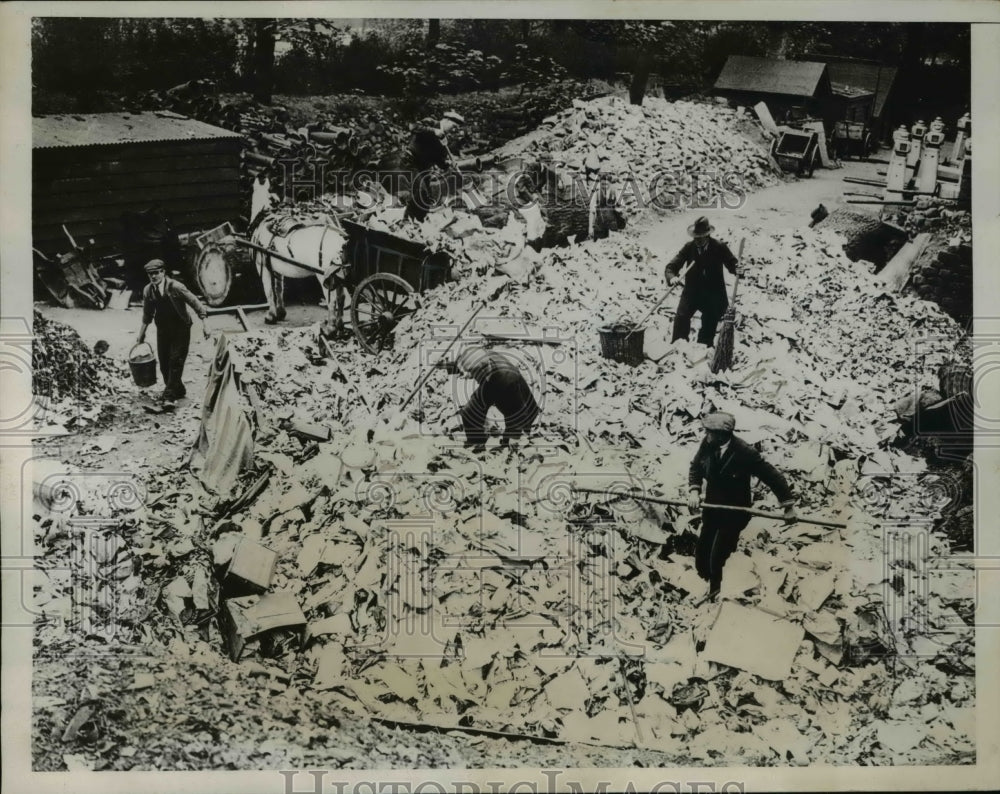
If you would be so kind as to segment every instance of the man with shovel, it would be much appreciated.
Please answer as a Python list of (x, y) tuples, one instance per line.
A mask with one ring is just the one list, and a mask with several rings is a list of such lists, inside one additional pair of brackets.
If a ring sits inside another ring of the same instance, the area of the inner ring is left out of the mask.
[(432, 119), (426, 119), (413, 130), (407, 155), (410, 172), (410, 197), (406, 207), (406, 217), (421, 221), (425, 218), (429, 210), (435, 206), (441, 187), (439, 178), (452, 173), (454, 169), (454, 158), (448, 146), (448, 134), (454, 130), (459, 129), (464, 122), (463, 117), (453, 111), (445, 113), (438, 126), (434, 128)]
[(715, 598), (720, 591), (724, 564), (737, 546), (740, 533), (750, 521), (751, 515), (742, 511), (702, 507), (701, 490), (705, 482), (705, 504), (748, 507), (752, 505), (751, 478), (756, 477), (769, 487), (784, 507), (784, 519), (788, 524), (797, 521), (793, 493), (785, 477), (762, 457), (755, 449), (734, 435), (735, 419), (731, 414), (716, 411), (703, 418), (705, 436), (689, 468), (688, 506), (692, 513), (702, 508), (702, 525), (695, 556), (696, 568), (700, 577), (709, 581), (709, 599)]
[(687, 272), (674, 320), (672, 342), (681, 339), (688, 339), (691, 319), (696, 312), (701, 312), (701, 326), (697, 338), (698, 342), (708, 347), (713, 346), (717, 326), (729, 304), (723, 272), (723, 266), (735, 275), (740, 271), (738, 261), (726, 244), (711, 237), (714, 228), (706, 217), (702, 216), (687, 230), (693, 239), (684, 245), (680, 251), (665, 267), (665, 277), (670, 287), (679, 281), (681, 268), (688, 262), (694, 263)]
[(144, 266), (150, 282), (143, 291), (143, 310), (142, 323), (137, 342), (143, 344), (148, 326), (155, 318), (159, 365), (165, 384), (162, 400), (167, 407), (187, 394), (182, 381), (183, 371), (190, 343), (190, 331), (192, 323), (187, 307), (193, 308), (201, 320), (204, 336), (208, 339), (208, 332), (204, 325), (207, 309), (183, 284), (166, 276), (164, 260), (153, 259)]

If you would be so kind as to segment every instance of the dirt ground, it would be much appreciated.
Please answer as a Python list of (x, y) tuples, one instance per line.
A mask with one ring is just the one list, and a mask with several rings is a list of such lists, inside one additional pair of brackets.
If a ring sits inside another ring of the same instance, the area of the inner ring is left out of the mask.
[[(550, 766), (612, 767), (669, 766), (686, 763), (682, 745), (661, 753), (503, 739), (460, 732), (420, 731), (359, 719), (299, 685), (294, 674), (282, 675), (257, 663), (230, 664), (196, 629), (146, 624), (135, 636), (106, 638), (54, 633), (36, 626), (34, 679), (33, 754), (37, 770), (59, 770), (77, 764), (101, 770), (328, 768), (332, 765), (368, 768)], [(213, 348), (196, 324), (185, 376), (189, 395), (172, 414), (150, 415), (143, 408), (139, 389), (126, 389), (106, 422), (38, 443), (35, 453), (98, 471), (128, 471), (145, 481), (147, 502), (165, 493), (184, 460), (198, 429), (201, 394)], [(726, 228), (749, 220), (767, 230), (808, 226), (810, 211), (821, 201), (831, 210), (840, 202), (844, 176), (873, 175), (879, 166), (850, 162), (835, 170), (818, 169), (813, 177), (760, 190), (736, 210), (693, 210), (646, 219), (627, 232), (661, 253), (673, 253), (687, 239), (686, 228), (700, 214), (708, 215), (724, 240)], [(142, 310), (67, 310), (40, 303), (36, 307), (47, 317), (73, 326), (88, 345), (106, 340), (109, 357), (124, 361), (135, 340)], [(304, 326), (320, 321), (325, 311), (318, 306), (290, 305), (284, 325)], [(64, 742), (64, 733), (88, 703), (91, 710), (77, 744)], [(211, 316), (206, 324), (210, 334), (239, 329), (235, 316)], [(66, 552), (68, 539), (44, 540), (55, 555)], [(249, 314), (251, 326), (263, 327), (263, 311)]]

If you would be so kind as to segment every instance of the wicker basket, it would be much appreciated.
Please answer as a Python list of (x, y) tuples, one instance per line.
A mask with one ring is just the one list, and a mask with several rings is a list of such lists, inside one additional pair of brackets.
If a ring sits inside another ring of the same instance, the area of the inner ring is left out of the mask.
[(644, 337), (644, 328), (636, 328), (632, 323), (618, 323), (599, 328), (601, 351), (603, 357), (632, 366), (636, 366), (643, 361)]

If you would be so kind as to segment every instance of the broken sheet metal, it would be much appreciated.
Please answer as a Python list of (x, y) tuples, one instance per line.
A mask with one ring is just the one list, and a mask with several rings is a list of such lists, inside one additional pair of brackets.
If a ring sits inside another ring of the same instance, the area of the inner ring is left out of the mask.
[(306, 619), (294, 594), (286, 590), (261, 596), (248, 596), (226, 600), (219, 614), (219, 623), (231, 660), (240, 661), (248, 642), (280, 630), (284, 630), (302, 636), (306, 626)]
[[(719, 763), (719, 735), (731, 738), (724, 759), (736, 763), (802, 763), (805, 753), (797, 720), (807, 713), (827, 758), (845, 742), (842, 714), (885, 692), (887, 678), (868, 635), (841, 635), (866, 590), (882, 594), (880, 508), (855, 497), (858, 478), (873, 477), (880, 493), (892, 487), (887, 475), (912, 470), (913, 459), (901, 451), (879, 449), (887, 409), (921, 369), (950, 354), (957, 326), (932, 304), (901, 298), (887, 304), (864, 267), (845, 258), (839, 237), (821, 230), (775, 233), (720, 228), (721, 239), (748, 238), (737, 366), (729, 373), (711, 374), (703, 347), (693, 343), (660, 344), (659, 361), (629, 369), (600, 357), (597, 327), (645, 311), (661, 294), (664, 261), (625, 236), (542, 252), (526, 283), (504, 277), (460, 279), (424, 293), (422, 308), (396, 326), (395, 347), (375, 360), (334, 342), (328, 362), (319, 367), (302, 353), (316, 329), (271, 329), (232, 340), (269, 409), (303, 411), (303, 417), (333, 430), (314, 465), (287, 463), (292, 444), (280, 431), (263, 452), (277, 469), (264, 494), (232, 519), (243, 528), (269, 526), (266, 543), (280, 554), (274, 581), (294, 587), (311, 626), (304, 654), (315, 672), (314, 687), (371, 716), (620, 745), (636, 743), (635, 721), (650, 747), (683, 741), (694, 757)], [(696, 419), (723, 406), (741, 418), (737, 432), (760, 442), (762, 453), (795, 478), (802, 512), (852, 511), (845, 531), (819, 533), (755, 518), (744, 532), (724, 582), (725, 601), (713, 626), (713, 606), (694, 607), (707, 587), (692, 566), (697, 526), (683, 510), (642, 511), (626, 499), (592, 506), (593, 527), (580, 520), (570, 486), (598, 472), (625, 472), (682, 495), (688, 464), (701, 435)], [(482, 454), (455, 448), (456, 381), (435, 373), (406, 412), (398, 409), (430, 362), (427, 340), (447, 343), (484, 296), (496, 292), (498, 279), (507, 285), (468, 334), (514, 357), (545, 400), (537, 431), (549, 446), (525, 445), (518, 456), (492, 447)], [(644, 691), (625, 696), (612, 639), (643, 646)], [(434, 532), (390, 545), (389, 521), (421, 518)], [(272, 520), (295, 481), (324, 497)], [(416, 698), (393, 699), (394, 687), (412, 697), (414, 672), (403, 659), (413, 653), (432, 659)], [(497, 336), (499, 318), (559, 344), (528, 344)], [(678, 715), (670, 700), (693, 683), (707, 691), (700, 707)], [(892, 494), (886, 505), (911, 514), (926, 512), (915, 493)], [(865, 649), (873, 675), (856, 675), (846, 668), (847, 649)], [(928, 335), (928, 365), (911, 357), (914, 326)], [(378, 650), (358, 665), (353, 648), (384, 636)], [(670, 306), (651, 320), (651, 333), (669, 334)], [(451, 239), (475, 259), (478, 232)], [(573, 659), (602, 645), (605, 659)], [(418, 620), (434, 627), (425, 633), (408, 631)], [(488, 267), (496, 258), (485, 254), (473, 266)], [(773, 722), (762, 741), (752, 729)], [(630, 121), (623, 129), (638, 136), (642, 125)], [(945, 674), (926, 663), (920, 676)]]
[(242, 405), (234, 364), (230, 356), (227, 338), (223, 333), (219, 338), (213, 363), (208, 374), (206, 391), (198, 437), (191, 458), (192, 465), (203, 485), (224, 500), (231, 495), (241, 472), (252, 465), (254, 449), (252, 428)]
[(787, 677), (804, 634), (801, 626), (768, 613), (725, 600), (720, 607), (717, 618), (711, 629), (704, 652), (704, 657), (708, 660), (751, 672), (767, 680), (779, 681)]

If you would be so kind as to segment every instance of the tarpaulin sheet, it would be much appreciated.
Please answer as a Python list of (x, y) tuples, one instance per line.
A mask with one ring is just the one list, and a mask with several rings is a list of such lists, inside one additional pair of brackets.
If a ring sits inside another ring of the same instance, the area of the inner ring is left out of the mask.
[(209, 372), (198, 438), (193, 449), (191, 463), (204, 487), (223, 498), (230, 497), (241, 472), (253, 463), (253, 434), (251, 425), (241, 405), (235, 370), (229, 354), (227, 338), (223, 333), (219, 339), (212, 367)]

